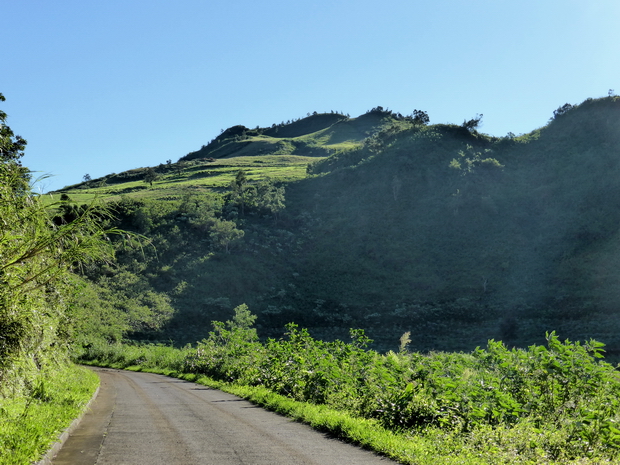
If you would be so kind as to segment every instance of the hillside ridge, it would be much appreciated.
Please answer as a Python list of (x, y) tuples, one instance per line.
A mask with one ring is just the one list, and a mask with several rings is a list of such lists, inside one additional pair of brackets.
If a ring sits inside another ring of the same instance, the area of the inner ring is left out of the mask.
[[(171, 320), (155, 332), (141, 331), (137, 337), (162, 337), (189, 343), (204, 336), (209, 320), (225, 320), (231, 308), (246, 302), (257, 315), (261, 334), (277, 336), (286, 322), (295, 321), (326, 338), (345, 337), (350, 326), (364, 327), (382, 348), (396, 342), (402, 332), (411, 331), (416, 349), (470, 349), (492, 338), (523, 346), (543, 340), (545, 330), (557, 330), (560, 336), (575, 339), (594, 337), (609, 344), (611, 352), (620, 351), (618, 296), (620, 231), (620, 99), (613, 97), (587, 101), (556, 113), (546, 126), (520, 136), (493, 137), (477, 132), (475, 126), (442, 124), (434, 125), (379, 110), (354, 119), (341, 119), (320, 130), (278, 142), (289, 143), (287, 153), (179, 161), (187, 164), (178, 176), (171, 165), (152, 186), (137, 180), (129, 197), (110, 197), (119, 203), (119, 225), (157, 239), (157, 261), (145, 261), (140, 279), (146, 287), (168, 296), (175, 311)], [(323, 157), (295, 155), (295, 144), (312, 135), (312, 142), (332, 140), (349, 125), (361, 122), (377, 129), (363, 139)], [(266, 135), (244, 133), (241, 126), (222, 134), (222, 142), (254, 144)], [(241, 235), (223, 249), (216, 229), (221, 221), (229, 221)], [(294, 162), (297, 170), (287, 178), (270, 175), (288, 169)], [(72, 198), (89, 188), (66, 191)]]
[(339, 144), (357, 145), (377, 131), (380, 127), (396, 116), (388, 111), (374, 109), (356, 118), (352, 118), (338, 113), (316, 113), (300, 119), (271, 125), (271, 127), (250, 129), (242, 125), (238, 125), (228, 128), (202, 148), (181, 158), (186, 161), (203, 158), (220, 158), (236, 156), (247, 156), (269, 154), (285, 154), (309, 156), (326, 156), (338, 148)]

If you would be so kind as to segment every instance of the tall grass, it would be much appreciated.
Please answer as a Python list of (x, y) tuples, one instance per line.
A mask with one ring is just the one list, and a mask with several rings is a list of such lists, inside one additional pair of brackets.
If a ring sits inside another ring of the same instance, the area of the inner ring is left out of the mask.
[(72, 365), (58, 366), (54, 373), (42, 373), (28, 394), (22, 393), (0, 398), (0, 463), (5, 465), (33, 463), (41, 457), (57, 439), (64, 429), (68, 427), (74, 419), (81, 414), (85, 406), (92, 397), (99, 383), (98, 377), (90, 370)]

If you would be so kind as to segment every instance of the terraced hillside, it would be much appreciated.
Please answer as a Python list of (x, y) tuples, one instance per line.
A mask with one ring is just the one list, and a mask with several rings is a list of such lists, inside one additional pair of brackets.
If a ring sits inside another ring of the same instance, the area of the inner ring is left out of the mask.
[[(115, 173), (60, 189), (56, 194), (70, 194), (74, 202), (86, 202), (95, 197), (115, 201), (121, 195), (128, 195), (133, 198), (151, 198), (163, 200), (179, 197), (187, 188), (196, 192), (213, 191), (220, 192), (226, 189), (238, 171), (243, 170), (252, 182), (267, 178), (280, 182), (289, 182), (305, 178), (308, 165), (339, 151), (359, 148), (367, 138), (378, 132), (381, 128), (394, 122), (399, 117), (378, 107), (357, 118), (351, 118), (338, 113), (314, 114), (302, 119), (266, 128), (249, 129), (241, 125), (229, 128), (203, 147), (182, 157), (174, 164), (171, 159), (165, 164), (152, 167), (141, 167), (120, 173)], [(150, 168), (156, 173), (152, 183), (145, 183), (145, 176)]]

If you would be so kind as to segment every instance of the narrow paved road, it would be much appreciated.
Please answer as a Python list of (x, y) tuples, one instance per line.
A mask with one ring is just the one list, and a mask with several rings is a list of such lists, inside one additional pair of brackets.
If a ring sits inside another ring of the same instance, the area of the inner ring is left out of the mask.
[(232, 395), (197, 384), (153, 374), (107, 369), (97, 369), (101, 382), (100, 392), (92, 407), (52, 463), (58, 465), (181, 464), (185, 465), (204, 464), (298, 465), (311, 464), (323, 465), (372, 464), (386, 465), (395, 462), (334, 439), (284, 417), (264, 410)]

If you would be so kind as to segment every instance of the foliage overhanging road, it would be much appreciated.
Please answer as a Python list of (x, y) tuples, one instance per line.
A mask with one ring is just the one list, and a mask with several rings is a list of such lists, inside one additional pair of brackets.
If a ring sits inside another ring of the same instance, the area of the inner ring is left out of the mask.
[(339, 465), (354, 464), (386, 464), (395, 462), (326, 436), (292, 420), (264, 410), (232, 395), (200, 385), (159, 375), (108, 369), (97, 369), (101, 379), (100, 392), (92, 407), (53, 462), (56, 465), (117, 464), (250, 464), (254, 465), (303, 464)]

